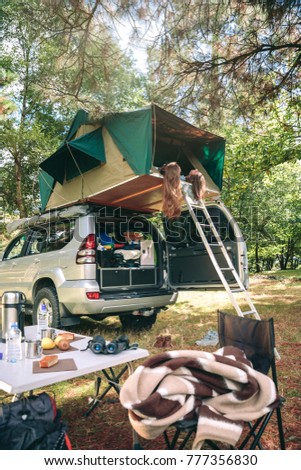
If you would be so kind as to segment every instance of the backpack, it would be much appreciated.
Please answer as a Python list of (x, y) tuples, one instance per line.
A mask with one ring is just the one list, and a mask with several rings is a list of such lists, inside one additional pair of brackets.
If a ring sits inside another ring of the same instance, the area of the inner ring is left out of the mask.
[(55, 399), (44, 392), (37, 395), (31, 395), (27, 397), (23, 397), (16, 401), (9, 403), (4, 403), (0, 404), (0, 450), (71, 450), (72, 448), (67, 432), (67, 425), (61, 421), (61, 412), (57, 408)]

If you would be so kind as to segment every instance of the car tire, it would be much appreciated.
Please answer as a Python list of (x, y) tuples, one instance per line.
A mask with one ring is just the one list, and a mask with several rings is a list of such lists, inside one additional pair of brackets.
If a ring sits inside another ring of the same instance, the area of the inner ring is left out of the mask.
[(45, 287), (37, 292), (34, 302), (33, 307), (33, 324), (37, 324), (38, 320), (38, 313), (41, 303), (45, 303), (47, 307), (50, 316), (49, 327), (56, 328), (60, 328), (61, 326), (60, 315), (59, 302), (56, 290), (54, 287)]
[(151, 329), (154, 324), (155, 323), (157, 318), (157, 314), (156, 313), (150, 316), (141, 316), (130, 314), (124, 314), (119, 316), (120, 321), (124, 330), (147, 330)]

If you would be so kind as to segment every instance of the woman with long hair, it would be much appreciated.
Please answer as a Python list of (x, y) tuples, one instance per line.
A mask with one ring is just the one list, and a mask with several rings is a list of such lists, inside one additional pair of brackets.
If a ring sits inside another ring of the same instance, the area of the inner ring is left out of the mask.
[(203, 175), (199, 170), (193, 168), (185, 178), (185, 181), (191, 183), (192, 185), (192, 191), (195, 199), (198, 200), (202, 199), (206, 191), (206, 181)]
[(181, 169), (179, 165), (175, 162), (171, 162), (164, 165), (160, 170), (160, 172), (163, 176), (163, 205), (162, 210), (165, 216), (169, 219), (171, 219), (179, 217), (181, 213), (181, 206), (182, 196), (180, 174), (181, 176)]

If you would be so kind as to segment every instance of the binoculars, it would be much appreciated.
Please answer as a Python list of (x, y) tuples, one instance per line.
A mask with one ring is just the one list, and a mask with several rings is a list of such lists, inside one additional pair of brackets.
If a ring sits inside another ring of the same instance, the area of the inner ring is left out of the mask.
[(102, 336), (96, 334), (90, 342), (89, 340), (88, 347), (93, 353), (98, 354), (117, 354), (125, 350), (130, 349), (137, 349), (138, 345), (137, 343), (131, 345), (127, 336), (121, 336), (114, 340), (108, 343), (106, 341)]

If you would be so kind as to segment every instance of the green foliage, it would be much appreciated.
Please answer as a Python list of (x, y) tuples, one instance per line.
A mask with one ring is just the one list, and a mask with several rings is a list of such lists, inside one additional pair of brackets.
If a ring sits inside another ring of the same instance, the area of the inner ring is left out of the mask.
[(272, 269), (277, 259), (281, 269), (286, 269), (289, 265), (295, 268), (294, 258), (301, 259), (301, 221), (300, 217), (301, 209), (301, 161), (293, 163), (287, 162), (272, 168), (269, 172), (260, 174), (257, 179), (253, 178), (252, 186), (248, 186), (240, 192), (241, 198), (232, 199), (232, 210), (240, 224), (248, 243), (250, 263), (250, 268), (257, 271)]
[(300, 134), (301, 128), (300, 116), (301, 112), (301, 100), (292, 100), (287, 94), (282, 94), (278, 101), (274, 101), (265, 107), (257, 110), (252, 119), (245, 122), (231, 124), (224, 127), (223, 132), (227, 141), (227, 148), (224, 178), (224, 189), (226, 197), (232, 201), (240, 199), (242, 194), (248, 197), (253, 190), (252, 186), (255, 181), (259, 181), (272, 168), (284, 162), (290, 161), (294, 162), (300, 158), (301, 150)]
[(113, 39), (100, 14), (90, 12), (90, 5), (32, 0), (25, 2), (5, 2), (2, 7), (3, 28), (5, 33), (1, 79), (3, 86), (2, 110), (5, 120), (1, 133), (1, 140), (5, 143), (1, 156), (4, 166), (1, 170), (1, 178), (3, 182), (4, 211), (11, 213), (18, 210), (20, 216), (24, 217), (40, 204), (37, 179), (39, 163), (53, 152), (61, 142), (75, 112), (80, 107), (99, 113), (140, 106), (145, 103), (144, 80), (134, 68), (132, 58), (124, 54)]
[[(238, 2), (185, 1), (174, 0), (169, 2), (160, 1), (147, 3), (144, 16), (145, 23), (159, 18), (156, 38), (149, 50), (152, 74), (154, 99), (175, 110), (180, 109), (193, 117), (194, 121), (213, 130), (230, 119), (251, 116), (258, 106), (278, 96), (284, 90), (299, 98), (300, 65), (300, 6), (297, 1), (283, 2)], [(141, 22), (140, 16), (136, 14), (137, 24)]]
[(239, 124), (235, 123), (224, 128), (227, 141), (227, 149), (224, 176), (223, 198), (230, 207), (241, 225), (248, 243), (250, 262), (251, 269), (258, 271), (271, 268), (277, 259), (282, 269), (293, 263), (294, 256), (300, 256), (300, 223), (295, 223), (296, 215), (300, 209), (300, 138), (300, 101), (291, 99), (287, 94), (283, 93), (281, 97), (263, 108), (256, 111), (253, 119)]
[[(32, 125), (21, 128), (18, 125), (14, 126), (14, 120), (8, 120), (5, 125), (3, 131), (3, 137), (5, 141), (6, 150), (4, 160), (5, 165), (2, 169), (3, 195), (5, 211), (11, 214), (15, 213), (18, 208), (18, 202), (16, 198), (16, 163), (21, 155), (22, 181), (22, 198), (26, 215), (38, 209), (40, 204), (39, 197), (39, 189), (37, 176), (39, 163), (49, 155), (51, 149), (59, 145), (60, 141), (59, 136), (52, 136), (50, 132), (46, 132), (42, 124), (38, 124), (38, 119)], [(45, 119), (43, 124), (46, 125)]]
[(79, 4), (75, 2), (57, 2), (30, 0), (25, 3), (16, 1), (14, 5), (7, 4), (3, 8), (5, 37), (13, 43), (12, 47), (5, 41), (5, 51), (9, 50), (10, 68), (17, 71), (21, 83), (25, 78), (32, 88), (26, 92), (38, 93), (38, 101), (56, 103), (57, 112), (65, 114), (64, 108), (73, 114), (79, 107), (100, 112), (108, 112), (122, 109), (126, 106), (136, 105), (145, 102), (144, 83), (143, 78), (134, 68), (134, 64), (130, 54), (124, 54), (113, 35), (113, 31), (108, 24), (108, 13), (100, 2)]

